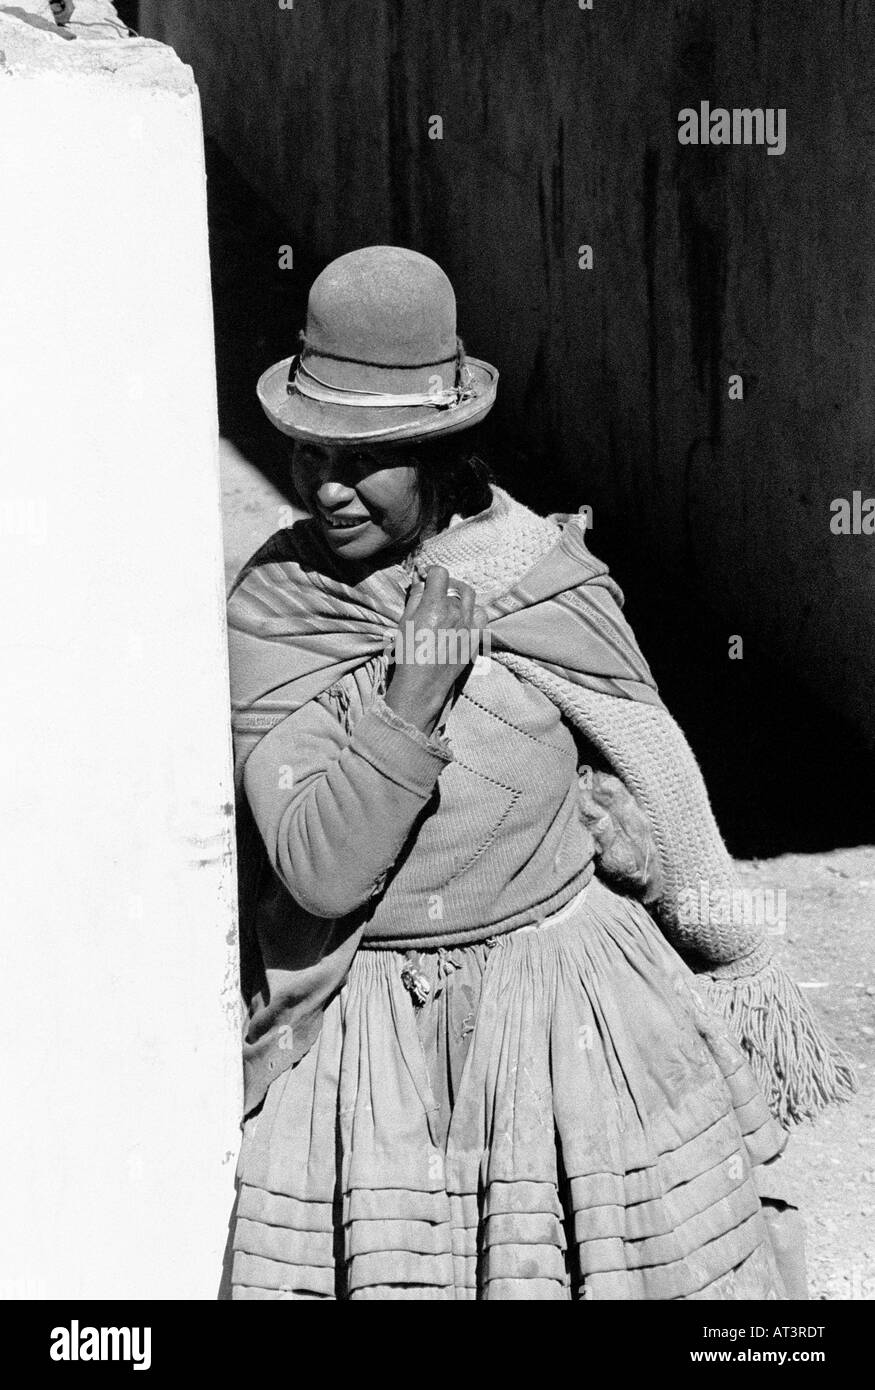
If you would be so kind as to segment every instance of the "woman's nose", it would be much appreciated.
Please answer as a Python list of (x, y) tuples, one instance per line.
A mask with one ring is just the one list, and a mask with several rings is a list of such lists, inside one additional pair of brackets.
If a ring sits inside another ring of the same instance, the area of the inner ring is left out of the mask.
[(337, 507), (351, 500), (354, 491), (350, 486), (335, 478), (327, 478), (322, 481), (317, 489), (317, 499), (324, 507)]

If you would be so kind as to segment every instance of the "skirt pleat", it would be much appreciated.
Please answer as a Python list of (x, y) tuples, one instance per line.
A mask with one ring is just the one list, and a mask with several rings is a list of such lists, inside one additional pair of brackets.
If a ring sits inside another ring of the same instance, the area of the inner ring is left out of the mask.
[(743, 1053), (696, 992), (694, 978), (641, 906), (593, 880), (573, 907), (539, 928), (514, 932), (475, 947), (421, 955), (434, 990), (420, 1011), (401, 981), (405, 958), (394, 951), (360, 950), (341, 993), (328, 1006), (318, 1041), (300, 1063), (273, 1082), (259, 1114), (247, 1123), (239, 1167), (240, 1195), (234, 1242), (233, 1293), (236, 1298), (448, 1299), (728, 1299), (785, 1297), (756, 1188), (755, 1170), (781, 1153), (786, 1137), (770, 1114)]

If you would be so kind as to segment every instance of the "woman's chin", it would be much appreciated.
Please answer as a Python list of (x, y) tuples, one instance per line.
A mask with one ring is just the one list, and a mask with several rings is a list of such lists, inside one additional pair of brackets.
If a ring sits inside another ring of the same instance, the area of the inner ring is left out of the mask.
[(310, 515), (330, 548), (338, 560), (358, 566), (365, 564), (387, 565), (403, 557), (413, 547), (415, 534), (409, 527), (390, 533), (372, 519), (354, 526), (340, 525), (331, 525), (318, 510), (311, 510)]
[(355, 528), (355, 533), (339, 528), (330, 528), (325, 526), (321, 528), (328, 544), (339, 560), (359, 564), (373, 559), (391, 548), (392, 540), (370, 523), (360, 528)]

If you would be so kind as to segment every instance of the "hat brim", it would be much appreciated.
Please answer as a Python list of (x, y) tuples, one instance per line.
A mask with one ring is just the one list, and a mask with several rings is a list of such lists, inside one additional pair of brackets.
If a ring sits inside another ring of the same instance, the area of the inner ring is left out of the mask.
[(277, 429), (291, 437), (329, 443), (412, 440), (439, 434), (447, 434), (471, 427), (485, 417), (495, 401), (499, 373), (492, 365), (467, 356), (465, 362), (470, 372), (471, 395), (457, 405), (443, 408), (426, 405), (395, 407), (364, 407), (328, 404), (287, 389), (289, 370), (294, 358), (290, 357), (273, 365), (262, 374), (257, 385), (258, 398), (268, 418)]

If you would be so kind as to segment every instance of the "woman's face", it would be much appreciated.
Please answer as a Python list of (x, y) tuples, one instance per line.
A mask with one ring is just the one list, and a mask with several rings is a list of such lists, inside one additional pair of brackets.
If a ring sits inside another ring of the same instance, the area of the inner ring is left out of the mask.
[(293, 484), (303, 503), (320, 526), (328, 544), (340, 560), (357, 564), (371, 559), (382, 552), (404, 554), (417, 534), (419, 509), (415, 467), (406, 462), (404, 452), (359, 446), (319, 444), (300, 441), (295, 446), (292, 464)]

